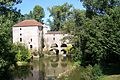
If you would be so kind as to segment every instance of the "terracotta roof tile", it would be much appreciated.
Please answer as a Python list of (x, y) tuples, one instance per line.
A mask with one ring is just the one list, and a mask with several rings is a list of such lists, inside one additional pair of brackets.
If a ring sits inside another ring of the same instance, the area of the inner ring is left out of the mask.
[(14, 25), (14, 27), (20, 27), (33, 26), (42, 26), (42, 23), (39, 22), (33, 19), (31, 20), (25, 20)]

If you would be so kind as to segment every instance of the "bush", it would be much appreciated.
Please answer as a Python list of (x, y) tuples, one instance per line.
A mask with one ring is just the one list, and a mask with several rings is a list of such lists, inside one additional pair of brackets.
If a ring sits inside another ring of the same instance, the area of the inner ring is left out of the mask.
[(60, 78), (60, 80), (62, 79), (63, 80), (67, 79), (68, 80), (100, 80), (98, 79), (102, 76), (102, 72), (99, 65), (96, 65), (92, 66), (90, 65), (86, 67), (81, 66), (77, 66), (77, 68), (76, 68), (72, 71), (70, 75), (67, 76), (65, 75)]
[(21, 53), (19, 49), (18, 52), (16, 55), (17, 61), (21, 61)]
[(90, 65), (85, 68), (83, 67), (79, 70), (81, 71), (80, 74), (80, 80), (98, 80), (101, 75), (102, 77), (102, 72), (99, 65), (96, 65), (92, 67), (91, 65)]
[(14, 44), (15, 48), (14, 46), (14, 50), (17, 54), (16, 55), (16, 60), (19, 61), (28, 61), (30, 58), (30, 52), (28, 48), (26, 48), (24, 44), (17, 43), (15, 46)]
[(96, 80), (100, 78), (101, 75), (102, 77), (102, 71), (99, 65), (95, 65), (92, 70), (93, 78), (93, 80)]

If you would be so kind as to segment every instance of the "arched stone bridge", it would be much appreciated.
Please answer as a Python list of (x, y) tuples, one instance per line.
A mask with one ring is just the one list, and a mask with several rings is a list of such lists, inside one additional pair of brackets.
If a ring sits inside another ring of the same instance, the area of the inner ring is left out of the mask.
[(52, 44), (49, 49), (49, 51), (52, 51), (56, 53), (57, 54), (61, 54), (65, 53), (65, 50), (67, 46), (67, 44), (63, 44), (59, 46), (56, 44)]

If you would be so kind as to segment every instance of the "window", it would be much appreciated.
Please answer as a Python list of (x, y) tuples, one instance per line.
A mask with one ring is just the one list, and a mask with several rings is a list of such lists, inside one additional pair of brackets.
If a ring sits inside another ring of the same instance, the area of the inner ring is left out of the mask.
[(22, 42), (22, 38), (20, 38), (20, 42)]
[(32, 43), (32, 38), (31, 41)]
[(19, 29), (22, 30), (22, 28)]
[(52, 39), (55, 40), (55, 37)]
[(22, 36), (21, 32), (20, 35), (21, 36)]
[(33, 46), (31, 44), (30, 46), (31, 50)]

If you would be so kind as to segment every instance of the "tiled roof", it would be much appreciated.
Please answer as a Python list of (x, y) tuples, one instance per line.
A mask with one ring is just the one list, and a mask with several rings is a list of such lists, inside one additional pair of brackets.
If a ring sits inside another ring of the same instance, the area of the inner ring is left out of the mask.
[(65, 34), (63, 32), (59, 31), (49, 31), (45, 34)]
[(33, 19), (31, 20), (25, 20), (14, 25), (14, 27), (20, 27), (33, 26), (42, 26), (42, 23), (39, 22)]

